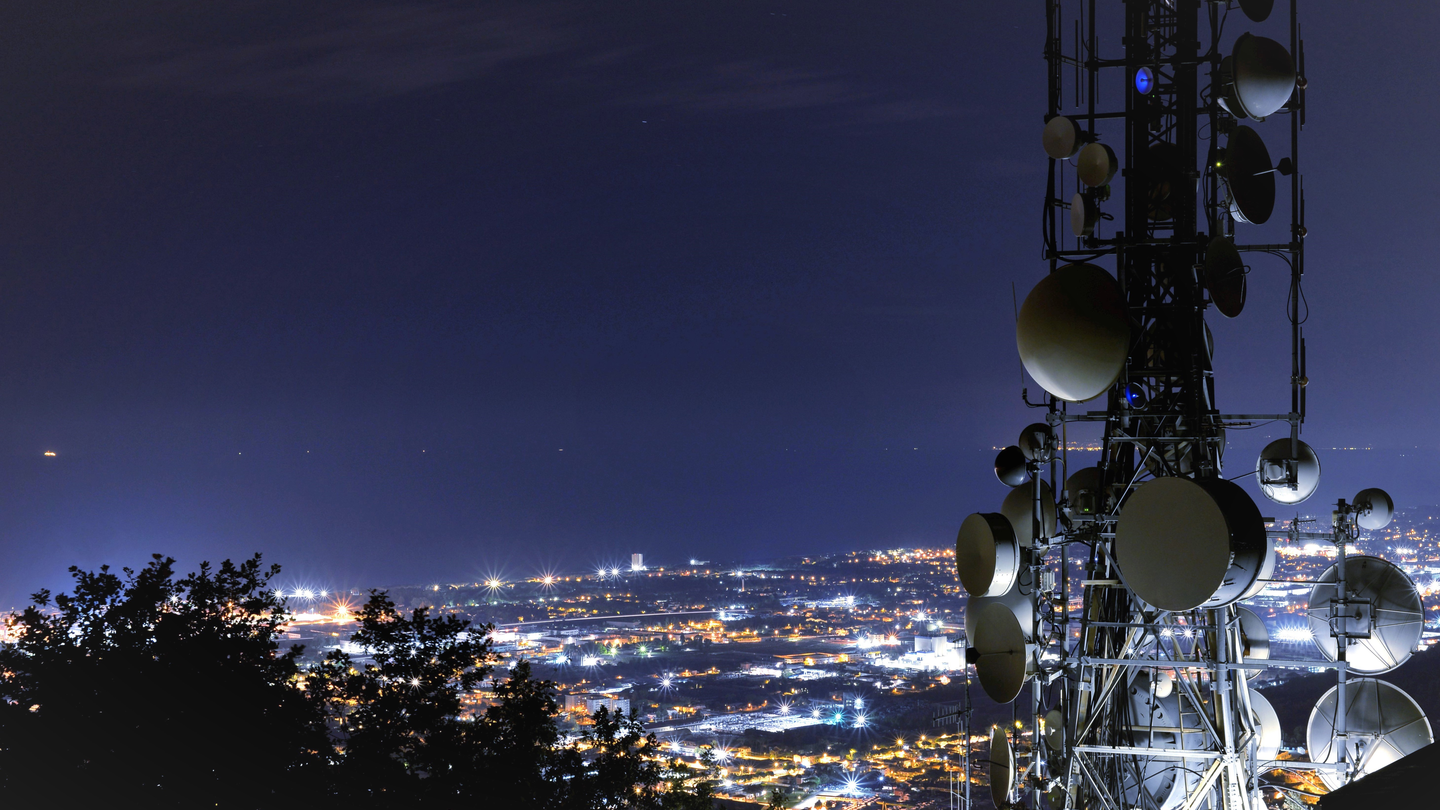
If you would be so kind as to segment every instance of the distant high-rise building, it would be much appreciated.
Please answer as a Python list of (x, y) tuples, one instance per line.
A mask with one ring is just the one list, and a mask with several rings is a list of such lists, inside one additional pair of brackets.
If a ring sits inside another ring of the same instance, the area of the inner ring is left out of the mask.
[(631, 558), (631, 567), (632, 571), (639, 571), (644, 570), (643, 553), (632, 553)]

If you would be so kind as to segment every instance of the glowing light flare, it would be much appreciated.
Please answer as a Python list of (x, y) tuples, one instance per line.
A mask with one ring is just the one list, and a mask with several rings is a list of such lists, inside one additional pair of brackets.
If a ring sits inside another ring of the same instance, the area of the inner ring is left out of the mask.
[(1277, 641), (1292, 643), (1306, 642), (1312, 640), (1312, 634), (1308, 626), (1300, 625), (1282, 627), (1276, 630), (1274, 637)]

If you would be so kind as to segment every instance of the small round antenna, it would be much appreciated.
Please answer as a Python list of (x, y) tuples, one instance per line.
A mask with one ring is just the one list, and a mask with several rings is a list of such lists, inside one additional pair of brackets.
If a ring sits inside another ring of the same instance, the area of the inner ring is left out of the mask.
[(1229, 190), (1231, 216), (1238, 221), (1253, 224), (1264, 224), (1273, 212), (1276, 194), (1276, 184), (1268, 151), (1258, 133), (1246, 126), (1239, 126), (1231, 134), (1223, 157), (1217, 166)]
[(1100, 213), (1098, 204), (1092, 196), (1084, 193), (1075, 193), (1072, 198), (1070, 208), (1070, 218), (1072, 231), (1076, 237), (1092, 236), (1100, 219)]
[(1298, 504), (1309, 498), (1316, 490), (1320, 481), (1321, 467), (1318, 457), (1312, 447), (1303, 441), (1297, 441), (1298, 454), (1291, 454), (1291, 438), (1282, 438), (1269, 443), (1262, 451), (1256, 463), (1256, 480), (1264, 495), (1274, 502), (1286, 505)]
[[(1339, 685), (1333, 687), (1322, 696), (1312, 711), (1307, 727), (1307, 748), (1311, 762), (1336, 763), (1341, 744), (1345, 746), (1347, 762), (1356, 763), (1356, 777), (1362, 777), (1384, 767), (1433, 742), (1433, 733), (1425, 714), (1409, 694), (1388, 682), (1371, 678), (1360, 678), (1348, 682), (1345, 712), (1346, 740), (1336, 741)], [(1344, 775), (1321, 769), (1318, 774), (1332, 791), (1345, 783)]]
[(1239, 4), (1242, 11), (1249, 19), (1255, 22), (1264, 22), (1270, 16), (1273, 6), (1274, 0), (1239, 0)]
[(1079, 152), (1084, 144), (1084, 132), (1074, 119), (1058, 115), (1049, 120), (1045, 125), (1042, 139), (1044, 151), (1051, 159), (1064, 160), (1073, 157)]
[[(1034, 542), (1033, 494), (1028, 487), (1016, 487), (1006, 496), (1002, 503), (1000, 512), (1010, 522), (1019, 545), (1024, 548), (1029, 548)], [(1057, 522), (1057, 509), (1050, 486), (1047, 482), (1041, 480), (1041, 539), (1048, 539), (1054, 535)]]
[(1068, 478), (1065, 488), (1067, 503), (1067, 514), (1072, 518), (1080, 516), (1092, 516), (1099, 513), (1104, 508), (1103, 497), (1101, 490), (1101, 470), (1097, 467), (1087, 467), (1077, 471)]
[[(1347, 644), (1346, 658), (1351, 671), (1367, 674), (1381, 674), (1397, 668), (1410, 658), (1421, 639), (1424, 627), (1424, 607), (1416, 586), (1401, 569), (1386, 560), (1370, 556), (1353, 556), (1346, 559), (1345, 582), (1345, 604), (1337, 630), (1352, 634)], [(1338, 594), (1338, 566), (1332, 566), (1320, 576), (1310, 595), (1307, 611), (1310, 630), (1317, 647), (1326, 658), (1333, 661), (1337, 656), (1337, 640), (1331, 634), (1331, 604)]]
[(990, 604), (980, 612), (972, 642), (976, 651), (975, 668), (983, 689), (992, 700), (1002, 704), (1009, 703), (1017, 697), (1030, 675), (1031, 648), (1015, 614), (1004, 604)]
[(1064, 748), (1065, 730), (1065, 722), (1064, 715), (1057, 709), (1052, 709), (1044, 715), (1044, 739), (1047, 747), (1051, 752), (1058, 753), (1062, 752)]
[(1034, 623), (1035, 609), (1033, 594), (1033, 574), (1028, 567), (1029, 556), (1022, 550), (1020, 571), (1015, 584), (1009, 590), (997, 597), (968, 597), (964, 618), (966, 639), (974, 639), (979, 623), (979, 617), (988, 606), (998, 604), (1010, 609), (1029, 641)]
[(1048, 463), (1054, 456), (1054, 442), (1053, 431), (1048, 424), (1042, 422), (1029, 424), (1020, 434), (1017, 445), (1027, 460), (1044, 463)]
[(1119, 167), (1119, 161), (1113, 149), (1104, 143), (1092, 142), (1080, 149), (1076, 162), (1078, 177), (1084, 184), (1093, 188), (1108, 184), (1117, 172)]
[(1297, 75), (1294, 61), (1287, 49), (1277, 41), (1245, 33), (1238, 38), (1230, 56), (1223, 59), (1220, 67), (1221, 79), (1221, 91), (1218, 102), (1235, 117), (1262, 120), (1278, 111), (1287, 104), (1296, 87)]
[(1356, 514), (1356, 522), (1359, 527), (1366, 530), (1375, 531), (1382, 529), (1390, 523), (1394, 514), (1394, 502), (1384, 490), (1376, 488), (1368, 488), (1357, 494), (1352, 501)]
[(1123, 370), (1129, 349), (1130, 337), (1129, 321), (1120, 289), (1114, 278), (1102, 268), (1088, 264), (1070, 264), (1059, 268), (1038, 283), (1022, 303), (1017, 322), (1017, 344), (1025, 370), (1049, 393), (1062, 400), (1081, 402), (1094, 398), (1109, 389)]
[(1244, 308), (1247, 292), (1247, 283), (1245, 267), (1238, 251), (1232, 241), (1225, 237), (1215, 237), (1208, 244), (1203, 265), (1204, 281), (1216, 309), (1227, 318), (1236, 318)]
[(1260, 761), (1273, 760), (1277, 757), (1282, 741), (1282, 727), (1277, 713), (1268, 700), (1257, 690), (1251, 690), (1248, 694), (1258, 733), (1256, 756)]
[(1020, 568), (1020, 547), (1012, 527), (1011, 521), (1001, 514), (991, 513), (974, 513), (966, 518), (958, 532), (955, 549), (955, 562), (957, 573), (970, 596), (983, 597), (1001, 596), (1014, 585)]
[(989, 786), (993, 805), (998, 808), (1008, 806), (1009, 797), (1014, 787), (1015, 777), (1015, 764), (1013, 747), (1008, 738), (1008, 731), (1004, 726), (997, 725), (992, 727), (989, 744)]
[(1008, 486), (1017, 487), (1026, 482), (1029, 477), (1026, 457), (1019, 447), (1012, 445), (1004, 448), (997, 454), (994, 464), (995, 474), (1000, 481)]

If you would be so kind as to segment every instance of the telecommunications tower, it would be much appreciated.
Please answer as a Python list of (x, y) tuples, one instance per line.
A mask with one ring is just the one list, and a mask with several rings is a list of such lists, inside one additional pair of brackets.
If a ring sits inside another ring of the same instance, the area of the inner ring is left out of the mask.
[[(1276, 768), (1311, 770), (1334, 789), (1433, 741), (1430, 725), (1408, 694), (1374, 676), (1402, 665), (1419, 642), (1424, 616), (1417, 590), (1401, 569), (1379, 558), (1346, 554), (1361, 532), (1385, 527), (1394, 511), (1388, 494), (1373, 488), (1335, 504), (1329, 532), (1279, 531), (1223, 466), (1227, 430), (1276, 421), (1290, 434), (1264, 447), (1253, 472), (1266, 498), (1287, 507), (1307, 500), (1319, 487), (1320, 461), (1300, 435), (1305, 416), (1304, 201), (1299, 148), (1305, 117), (1304, 56), (1295, 2), (1272, 16), (1273, 0), (1046, 0), (1048, 101), (1042, 141), (1049, 163), (1042, 233), (1047, 272), (1030, 291), (1017, 316), (1017, 345), (1026, 371), (1045, 391), (1040, 401), (1025, 400), (1045, 415), (995, 458), (996, 475), (1011, 488), (997, 512), (970, 514), (956, 537), (956, 570), (970, 597), (965, 619), (970, 658), (985, 694), (1001, 704), (1021, 700), (1024, 731), (996, 726), (991, 735), (989, 782), (995, 805), (1066, 810), (1259, 810)], [(1218, 407), (1209, 313), (1235, 319), (1244, 308), (1253, 260), (1257, 283), (1289, 285), (1289, 410), (1277, 413), (1222, 413)], [(1319, 653), (1312, 661), (1271, 658), (1265, 621), (1244, 605), (1271, 581), (1278, 541), (1303, 539), (1333, 543), (1335, 564), (1313, 583), (1307, 615)], [(1318, 702), (1308, 722), (1308, 761), (1278, 760), (1279, 718), (1250, 680), (1266, 667), (1316, 668), (1333, 669), (1337, 685)], [(1092, 422), (1100, 445), (1098, 465), (1073, 469), (1067, 437)]]

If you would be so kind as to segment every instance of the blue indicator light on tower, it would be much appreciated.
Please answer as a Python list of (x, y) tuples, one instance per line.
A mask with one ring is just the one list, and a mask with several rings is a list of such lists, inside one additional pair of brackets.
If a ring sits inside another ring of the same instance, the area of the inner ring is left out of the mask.
[(1137, 70), (1135, 77), (1135, 86), (1138, 92), (1142, 95), (1148, 95), (1154, 88), (1156, 83), (1153, 70), (1147, 67), (1142, 67)]

